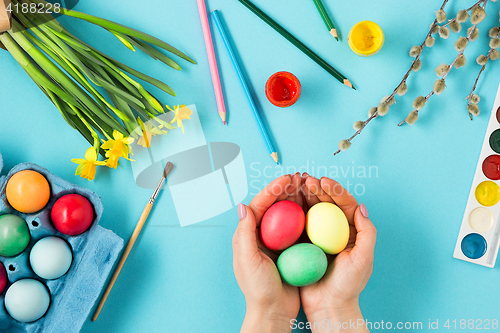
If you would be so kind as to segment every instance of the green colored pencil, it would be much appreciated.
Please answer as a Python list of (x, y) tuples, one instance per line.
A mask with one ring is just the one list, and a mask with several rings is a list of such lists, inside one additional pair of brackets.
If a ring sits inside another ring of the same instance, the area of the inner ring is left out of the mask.
[(355, 89), (355, 88), (348, 79), (315, 53), (272, 19), (258, 8), (254, 4), (248, 0), (238, 0), (256, 15), (269, 25), (300, 50), (333, 76), (339, 81), (350, 88)]
[(330, 33), (338, 42), (338, 38), (337, 31), (333, 23), (324, 6), (321, 0), (313, 0), (322, 18)]

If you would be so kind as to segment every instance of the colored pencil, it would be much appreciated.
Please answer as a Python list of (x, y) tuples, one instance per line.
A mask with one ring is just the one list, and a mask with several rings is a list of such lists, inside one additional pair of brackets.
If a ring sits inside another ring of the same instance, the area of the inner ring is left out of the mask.
[(254, 4), (248, 0), (238, 0), (256, 15), (269, 25), (295, 46), (319, 65), (338, 80), (345, 85), (355, 90), (355, 88), (348, 79), (325, 61), (281, 26), (258, 8)]
[(226, 113), (224, 101), (218, 70), (217, 65), (217, 61), (215, 55), (210, 29), (206, 8), (204, 0), (197, 0), (201, 23), (204, 36), (205, 43), (214, 88), (219, 114), (222, 120), (224, 125), (226, 124)]
[(130, 253), (147, 219), (155, 201), (166, 179), (172, 170), (174, 166), (171, 162), (168, 162), (165, 167), (161, 178), (158, 184), (148, 202), (124, 251), (117, 266), (109, 283), (105, 291), (91, 320), (95, 321), (98, 317), (114, 285)]
[(219, 17), (217, 9), (211, 13), (214, 20), (225, 45), (238, 76), (254, 115), (267, 146), (270, 154), (274, 161), (278, 164), (278, 155), (275, 149), (260, 116), (259, 112), (254, 101), (238, 62), (233, 51)]
[(321, 0), (313, 0), (322, 18), (330, 33), (338, 42), (338, 38), (337, 31), (333, 23), (324, 6)]

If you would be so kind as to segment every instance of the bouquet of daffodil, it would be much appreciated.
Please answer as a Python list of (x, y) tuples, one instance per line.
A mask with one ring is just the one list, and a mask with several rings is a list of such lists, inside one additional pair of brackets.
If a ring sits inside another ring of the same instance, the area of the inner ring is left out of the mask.
[[(131, 68), (101, 52), (74, 36), (50, 15), (39, 9), (47, 8), (49, 4), (43, 0), (12, 0), (13, 8), (34, 8), (38, 10), (24, 10), (12, 11), (12, 29), (0, 35), (0, 46), (8, 51), (57, 108), (67, 123), (81, 134), (92, 146), (87, 151), (84, 159), (72, 159), (78, 165), (76, 174), (91, 180), (95, 178), (96, 166), (117, 167), (120, 158), (129, 159), (132, 152), (129, 146), (136, 139), (141, 146), (149, 147), (152, 136), (165, 134), (170, 130), (175, 129), (174, 123), (184, 131), (181, 120), (190, 119), (191, 111), (184, 107), (167, 108), (175, 113), (174, 119), (169, 124), (156, 116), (166, 112), (158, 99), (149, 92), (131, 76), (149, 83), (175, 97), (175, 92), (166, 84)], [(132, 51), (139, 50), (177, 70), (182, 69), (175, 61), (159, 50), (162, 49), (194, 64), (192, 59), (172, 46), (150, 35), (105, 19), (60, 7), (59, 13), (84, 20), (108, 30)], [(110, 103), (95, 87), (102, 87), (110, 99)], [(106, 160), (98, 161), (99, 154)]]

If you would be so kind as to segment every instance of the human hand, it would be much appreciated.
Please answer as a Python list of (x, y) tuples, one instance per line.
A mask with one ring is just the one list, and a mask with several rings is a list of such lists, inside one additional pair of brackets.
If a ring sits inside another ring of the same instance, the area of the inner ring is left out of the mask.
[(355, 198), (336, 181), (326, 178), (319, 180), (304, 173), (303, 178), (304, 200), (309, 208), (320, 202), (330, 202), (339, 206), (346, 216), (350, 227), (350, 235), (347, 247), (335, 257), (329, 266), (325, 276), (317, 283), (300, 289), (300, 296), (304, 311), (310, 322), (320, 322), (326, 318), (340, 323), (351, 320), (363, 319), (359, 307), (359, 295), (365, 287), (371, 275), (373, 269), (374, 251), (376, 239), (376, 228), (368, 218), (368, 213), (363, 203), (360, 207)]
[(262, 243), (259, 235), (261, 219), (268, 208), (277, 201), (288, 200), (296, 202), (303, 208), (304, 203), (301, 191), (302, 183), (302, 177), (298, 173), (292, 176), (286, 175), (278, 178), (272, 182), (253, 199), (247, 207), (240, 203), (238, 210), (240, 221), (233, 238), (233, 267), (237, 281), (245, 297), (247, 307), (247, 311), (241, 332), (291, 332), (290, 320), (296, 318), (300, 307), (299, 289), (283, 283), (275, 264), (279, 253), (268, 250)]

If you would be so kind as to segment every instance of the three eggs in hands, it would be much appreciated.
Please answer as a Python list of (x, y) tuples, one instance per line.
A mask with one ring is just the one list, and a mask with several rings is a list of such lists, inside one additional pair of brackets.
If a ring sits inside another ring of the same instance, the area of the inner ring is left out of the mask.
[[(300, 206), (294, 202), (286, 200), (273, 204), (265, 213), (261, 221), (260, 236), (263, 244), (269, 249), (275, 251), (283, 251), (277, 261), (277, 268), (284, 282), (293, 286), (301, 287), (313, 284), (320, 280), (326, 272), (328, 265), (326, 254), (338, 254), (347, 246), (349, 238), (349, 225), (346, 217), (340, 208), (332, 203), (322, 202), (311, 207), (306, 216)], [(312, 243), (303, 243), (295, 244), (303, 234), (304, 230)]]

